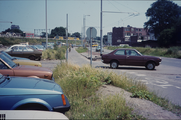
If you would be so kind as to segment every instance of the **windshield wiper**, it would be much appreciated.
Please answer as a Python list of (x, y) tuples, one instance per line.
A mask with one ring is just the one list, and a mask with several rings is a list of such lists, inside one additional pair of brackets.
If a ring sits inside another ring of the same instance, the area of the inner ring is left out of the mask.
[(13, 68), (17, 66), (17, 64), (15, 64), (11, 67)]

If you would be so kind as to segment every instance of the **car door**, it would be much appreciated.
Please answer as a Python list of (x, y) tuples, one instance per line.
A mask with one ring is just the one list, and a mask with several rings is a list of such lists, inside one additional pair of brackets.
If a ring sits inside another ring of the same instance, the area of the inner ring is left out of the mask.
[(134, 50), (126, 50), (126, 65), (130, 65), (139, 66), (143, 66), (144, 65), (144, 61), (143, 57)]
[(10, 52), (11, 57), (12, 56), (19, 57), (23, 57), (22, 48), (22, 46), (15, 46), (15, 48), (14, 46)]
[(34, 50), (30, 48), (27, 46), (25, 47), (23, 47), (23, 56), (27, 58), (29, 58), (32, 54), (33, 56)]
[(125, 65), (126, 63), (126, 59), (125, 50), (117, 50), (116, 52), (115, 50), (113, 57), (111, 58), (119, 61), (119, 65)]

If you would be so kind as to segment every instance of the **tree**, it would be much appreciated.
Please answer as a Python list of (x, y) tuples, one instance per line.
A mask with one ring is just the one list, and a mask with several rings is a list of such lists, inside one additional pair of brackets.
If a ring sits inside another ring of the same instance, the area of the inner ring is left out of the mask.
[(169, 47), (175, 45), (176, 45), (177, 41), (181, 41), (181, 33), (180, 35), (181, 31), (181, 18), (179, 18), (175, 24), (175, 25), (170, 28), (171, 29), (166, 29), (161, 32), (159, 37), (158, 38), (158, 42), (161, 47)]
[(51, 30), (50, 38), (51, 37), (52, 38), (58, 35), (59, 36), (66, 36), (66, 29), (63, 27), (56, 27), (56, 28)]
[(78, 32), (76, 32), (72, 34), (71, 37), (75, 37), (80, 38), (80, 33)]
[(180, 13), (179, 6), (171, 1), (167, 0), (158, 0), (152, 4), (150, 8), (149, 7), (146, 13), (145, 13), (148, 18), (149, 16), (149, 20), (146, 22), (144, 24), (145, 29), (147, 29), (149, 33), (150, 32), (152, 31), (157, 39), (159, 37), (161, 32), (165, 29), (171, 29), (171, 27), (175, 24), (179, 17)]

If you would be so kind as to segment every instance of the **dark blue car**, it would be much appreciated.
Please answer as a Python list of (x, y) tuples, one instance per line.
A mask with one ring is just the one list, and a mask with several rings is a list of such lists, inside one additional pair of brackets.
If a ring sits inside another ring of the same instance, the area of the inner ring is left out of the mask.
[(70, 109), (70, 105), (68, 100), (66, 96), (64, 95), (62, 90), (60, 86), (54, 82), (49, 80), (36, 78), (24, 77), (14, 77), (4, 76), (0, 73), (0, 110), (35, 110), (54, 111), (64, 113)]

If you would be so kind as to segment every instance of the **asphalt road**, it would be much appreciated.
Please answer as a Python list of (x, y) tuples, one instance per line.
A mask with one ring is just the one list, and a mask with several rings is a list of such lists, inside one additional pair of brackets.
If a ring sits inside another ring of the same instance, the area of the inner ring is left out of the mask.
[[(133, 79), (137, 81), (141, 81), (145, 83), (149, 89), (151, 91), (156, 92), (159, 96), (164, 97), (168, 99), (174, 103), (177, 104), (181, 105), (181, 59), (167, 58), (162, 57), (162, 61), (161, 65), (156, 67), (155, 70), (148, 70), (144, 68), (146, 67), (128, 66), (119, 66), (118, 69), (112, 69), (108, 66), (110, 65), (104, 64), (100, 61), (102, 60), (92, 61), (92, 66), (95, 67), (102, 67), (102, 68), (107, 70), (111, 70), (117, 73), (118, 74), (124, 74)], [(85, 57), (78, 53), (73, 49), (72, 49), (68, 56), (69, 62), (71, 62), (73, 63), (81, 66), (85, 64), (90, 64), (90, 60), (85, 58)], [(106, 51), (102, 53), (104, 54), (110, 52), (109, 50), (105, 50)], [(93, 48), (93, 52), (94, 50), (96, 48)]]

